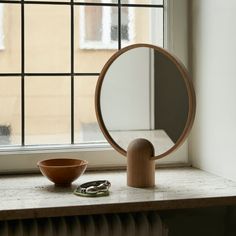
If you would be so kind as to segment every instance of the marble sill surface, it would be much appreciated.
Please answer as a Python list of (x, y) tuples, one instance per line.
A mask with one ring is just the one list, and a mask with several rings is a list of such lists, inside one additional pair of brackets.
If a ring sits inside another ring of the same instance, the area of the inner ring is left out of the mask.
[[(0, 176), (0, 220), (9, 219), (20, 219), (27, 218), (77, 215), (98, 214), (120, 212), (129, 212), (155, 210), (183, 209), (216, 206), (236, 205), (236, 182), (225, 179), (194, 168), (165, 168), (156, 170), (156, 185), (154, 188), (144, 189), (133, 188), (126, 186), (126, 175), (125, 171), (87, 172), (69, 187), (65, 188), (56, 187), (47, 179), (40, 175), (28, 175)], [(101, 179), (106, 179), (111, 182), (110, 195), (105, 197), (95, 198), (90, 198), (80, 197), (73, 194), (73, 190), (79, 185), (85, 182)]]

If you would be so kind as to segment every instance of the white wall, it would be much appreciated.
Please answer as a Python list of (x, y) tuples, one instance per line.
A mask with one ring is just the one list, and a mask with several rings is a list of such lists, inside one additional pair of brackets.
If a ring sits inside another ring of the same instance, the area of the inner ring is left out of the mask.
[(230, 179), (236, 180), (236, 25), (236, 0), (192, 0), (192, 23), (193, 65), (193, 74), (197, 99), (197, 109), (196, 118), (193, 131), (191, 137), (189, 153), (192, 159), (193, 165), (202, 169)]
[(170, 11), (166, 15), (167, 28), (165, 37), (166, 39), (165, 46), (168, 50), (169, 51), (178, 57), (185, 66), (188, 67), (188, 30), (189, 32), (188, 26), (189, 22), (188, 21), (188, 8), (189, 0), (166, 0), (167, 4), (168, 11)]

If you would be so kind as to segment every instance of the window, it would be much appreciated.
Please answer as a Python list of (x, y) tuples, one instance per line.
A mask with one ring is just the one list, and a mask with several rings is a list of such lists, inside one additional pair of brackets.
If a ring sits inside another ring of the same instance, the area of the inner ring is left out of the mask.
[[(2, 24), (2, 28), (6, 29), (6, 49), (0, 55), (0, 83), (1, 93), (0, 98), (2, 113), (0, 120), (0, 146), (4, 148), (21, 147), (42, 148), (46, 146), (75, 145), (98, 145), (105, 142), (97, 124), (94, 108), (94, 90), (98, 76), (102, 67), (111, 55), (121, 48), (131, 43), (140, 42), (154, 43), (163, 46), (163, 4), (157, 5), (149, 4), (134, 4), (129, 1), (119, 4), (117, 0), (87, 1), (76, 1), (71, 5), (65, 0), (62, 5), (51, 1), (40, 2), (34, 1), (21, 4), (14, 0), (7, 3), (1, 5)], [(153, 19), (157, 20), (154, 28), (159, 28), (159, 42), (153, 36)], [(88, 50), (84, 48), (99, 49), (99, 52)], [(82, 45), (78, 49), (77, 45)]]
[(4, 38), (3, 23), (3, 4), (0, 3), (0, 50), (4, 49)]
[[(123, 163), (123, 159), (110, 157), (119, 155), (109, 149), (106, 154), (96, 152), (108, 146), (100, 132), (97, 123), (94, 108), (94, 90), (98, 76), (105, 62), (119, 49), (132, 43), (152, 43), (163, 47), (164, 11), (164, 4), (162, 0), (122, 0), (118, 1), (78, 0), (71, 1), (63, 0), (27, 1), (9, 0), (5, 2), (0, 0), (0, 36), (4, 35), (4, 50), (0, 50), (0, 150), (3, 155), (8, 154), (4, 161), (6, 169), (15, 169), (14, 160), (9, 154), (17, 156), (21, 151), (27, 154), (19, 165), (23, 170), (28, 163), (34, 163), (39, 159), (45, 158), (44, 152), (50, 153), (47, 157), (63, 150), (68, 152), (70, 156), (79, 155), (72, 150), (82, 150), (79, 157), (87, 159), (86, 152), (92, 157), (91, 163), (97, 166), (96, 160), (103, 162), (114, 161), (112, 165)], [(30, 154), (33, 150), (37, 155)], [(3, 38), (0, 37), (0, 46)], [(2, 162), (4, 156), (0, 156)]]
[[(116, 7), (103, 7), (85, 6), (81, 7), (80, 18), (81, 27), (80, 38), (80, 48), (85, 49), (117, 49), (117, 43), (119, 35), (118, 32), (118, 20), (119, 18), (118, 13), (119, 9)], [(121, 8), (120, 12), (122, 16), (120, 24), (120, 35), (123, 45), (130, 43), (132, 43), (134, 36), (134, 9), (132, 8)], [(112, 0), (112, 3), (116, 4), (116, 0)], [(104, 0), (101, 2), (106, 3), (106, 1)], [(94, 19), (98, 19), (95, 21)]]

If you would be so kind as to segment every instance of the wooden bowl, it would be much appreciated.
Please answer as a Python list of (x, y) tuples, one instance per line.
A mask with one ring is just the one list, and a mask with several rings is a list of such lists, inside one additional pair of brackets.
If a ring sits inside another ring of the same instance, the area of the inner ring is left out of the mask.
[(83, 174), (87, 167), (88, 162), (83, 160), (75, 159), (49, 159), (47, 160), (39, 161), (37, 164), (42, 174), (45, 176), (56, 185), (63, 186), (67, 186), (69, 185), (80, 176)]

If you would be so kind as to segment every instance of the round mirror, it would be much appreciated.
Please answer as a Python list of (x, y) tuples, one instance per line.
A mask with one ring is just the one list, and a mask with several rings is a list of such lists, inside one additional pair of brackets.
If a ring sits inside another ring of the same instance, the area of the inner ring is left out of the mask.
[(96, 111), (98, 122), (103, 133), (110, 144), (123, 155), (127, 156), (127, 148), (131, 141), (138, 138), (143, 138), (148, 140), (153, 144), (155, 152), (153, 159), (157, 159), (165, 156), (181, 145), (186, 138), (191, 128), (194, 119), (195, 111), (195, 95), (192, 83), (184, 66), (172, 55), (165, 50), (156, 46), (147, 44), (135, 44), (122, 49), (112, 56), (105, 65), (99, 77), (96, 89), (95, 101)]

